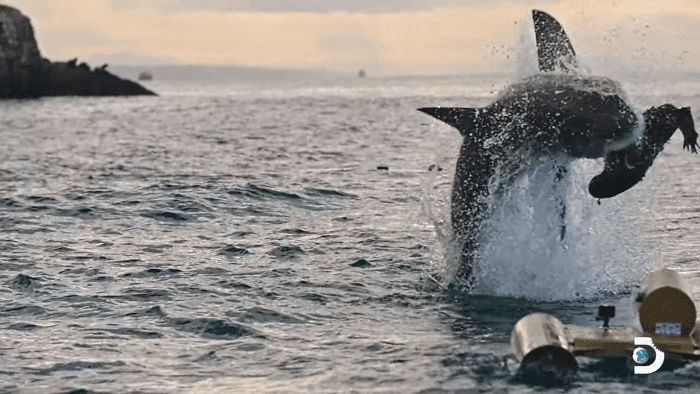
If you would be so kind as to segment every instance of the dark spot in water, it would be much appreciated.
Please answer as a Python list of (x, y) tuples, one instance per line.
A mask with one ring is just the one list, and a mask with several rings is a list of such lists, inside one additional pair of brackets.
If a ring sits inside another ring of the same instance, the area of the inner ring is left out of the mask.
[(203, 337), (218, 338), (222, 339), (226, 338), (230, 339), (253, 335), (260, 336), (252, 329), (241, 324), (227, 321), (222, 319), (200, 318), (193, 319), (179, 318), (170, 318), (167, 322), (175, 328), (182, 331), (190, 332), (202, 335)]
[(55, 252), (66, 253), (75, 252), (75, 250), (64, 246), (60, 246), (52, 248), (51, 248), (48, 250)]
[(279, 199), (284, 199), (299, 200), (302, 198), (298, 194), (279, 191), (274, 189), (249, 183), (245, 187), (232, 190), (228, 192), (229, 194), (244, 197), (256, 199), (266, 199), (270, 198)]
[(281, 233), (302, 235), (305, 234), (311, 234), (311, 233), (302, 229), (284, 229), (280, 230)]
[(92, 279), (92, 281), (99, 282), (108, 282), (117, 280), (114, 277), (105, 275), (100, 275), (102, 276), (98, 276)]
[(85, 207), (84, 208), (80, 208), (76, 210), (78, 214), (82, 216), (83, 215), (92, 214), (94, 210), (93, 208)]
[(148, 211), (150, 212), (145, 212), (141, 214), (142, 216), (156, 220), (160, 221), (181, 222), (190, 220), (190, 217), (188, 215), (182, 214), (176, 212), (168, 211)]
[(276, 292), (261, 290), (263, 291), (258, 291), (258, 295), (262, 297), (264, 297), (270, 300), (277, 300), (280, 298), (280, 294)]
[(126, 295), (122, 297), (129, 300), (142, 301), (147, 301), (157, 299), (163, 299), (168, 300), (172, 297), (168, 291), (161, 289), (150, 289), (133, 288), (123, 291)]
[(218, 358), (216, 355), (216, 351), (213, 350), (199, 357), (194, 360), (196, 362), (209, 361), (214, 360), (218, 360)]
[(22, 204), (18, 201), (14, 199), (10, 198), (0, 198), (0, 206), (11, 207), (16, 208), (21, 206)]
[(75, 294), (70, 294), (68, 295), (62, 296), (54, 298), (55, 301), (62, 301), (72, 305), (72, 306), (76, 306), (78, 304), (83, 304), (99, 302), (105, 302), (106, 300), (105, 298), (98, 296), (87, 296)]
[(12, 279), (6, 282), (10, 287), (17, 289), (31, 289), (35, 288), (40, 287), (40, 282), (38, 278), (37, 278), (22, 274), (19, 274)]
[(345, 216), (344, 216), (342, 217), (333, 218), (332, 221), (345, 222), (347, 222), (353, 220)]
[(218, 282), (218, 285), (223, 288), (248, 289), (252, 289), (252, 287), (251, 286), (244, 283), (233, 281), (225, 280), (223, 281)]
[(120, 205), (133, 206), (141, 204), (141, 201), (139, 200), (127, 200), (123, 201), (119, 201), (115, 203), (115, 205), (120, 206)]
[(117, 329), (113, 329), (104, 330), (102, 331), (107, 331), (115, 334), (122, 335), (143, 339), (147, 339), (160, 338), (164, 336), (158, 332), (150, 331), (145, 331), (129, 328), (121, 328)]
[(46, 375), (54, 372), (61, 371), (78, 371), (86, 369), (107, 369), (126, 365), (125, 363), (120, 361), (114, 362), (82, 362), (60, 363), (56, 364), (50, 368), (40, 369), (36, 372), (41, 375)]
[(29, 201), (31, 201), (37, 203), (56, 203), (59, 201), (58, 200), (52, 197), (38, 196), (29, 196), (24, 198)]
[(138, 316), (142, 316), (153, 317), (164, 318), (167, 316), (160, 306), (153, 306), (153, 307), (146, 309), (139, 310), (132, 312), (126, 314), (125, 316), (131, 316), (129, 317)]
[(229, 245), (224, 247), (220, 250), (220, 254), (225, 255), (230, 257), (246, 255), (250, 253), (247, 249), (237, 247), (233, 245)]
[(180, 273), (181, 271), (182, 270), (171, 268), (169, 268), (166, 270), (161, 269), (157, 268), (149, 268), (146, 272), (149, 274), (155, 274), (168, 273), (166, 274)]
[(46, 313), (45, 309), (39, 306), (31, 305), (21, 305), (23, 306), (18, 306), (5, 308), (0, 311), (0, 316), (5, 315), (5, 316), (10, 315), (41, 315)]
[(293, 258), (305, 254), (305, 253), (301, 247), (294, 245), (286, 245), (284, 246), (280, 246), (273, 249), (268, 253), (272, 255), (279, 258)]
[(152, 316), (165, 317), (166, 315), (165, 313), (160, 306), (155, 306), (148, 309), (143, 312), (144, 315)]
[(75, 201), (81, 201), (86, 199), (88, 198), (84, 195), (80, 194), (67, 194), (65, 197), (68, 199)]
[(258, 343), (244, 343), (237, 347), (236, 350), (240, 351), (249, 352), (259, 351), (265, 349), (265, 345)]
[(76, 217), (84, 219), (90, 219), (95, 218), (98, 216), (94, 213), (94, 209), (89, 207), (82, 207), (84, 208), (66, 209), (54, 209), (53, 214), (57, 216), (70, 217)]
[(306, 293), (302, 295), (302, 299), (303, 298), (310, 301), (317, 302), (321, 304), (325, 304), (327, 302), (327, 298), (324, 296), (320, 294), (313, 292), (309, 293)]
[[(389, 354), (399, 352), (405, 349), (405, 345), (401, 343), (396, 343), (388, 341), (380, 341), (366, 347), (366, 350), (376, 353), (381, 354)], [(392, 360), (392, 362), (404, 362), (400, 359)]]
[(389, 167), (387, 166), (377, 166), (377, 168), (375, 169), (379, 170), (383, 170), (388, 171), (389, 169)]
[(51, 207), (48, 206), (36, 205), (34, 205), (27, 208), (27, 210), (31, 212), (37, 212), (47, 210)]
[(271, 276), (276, 277), (282, 277), (286, 278), (295, 276), (295, 272), (293, 269), (289, 268), (278, 268), (270, 270)]
[(249, 323), (274, 323), (297, 324), (305, 323), (306, 322), (295, 317), (272, 310), (259, 307), (253, 307), (242, 313), (234, 314), (234, 317), (239, 321)]
[(122, 275), (122, 277), (142, 278), (147, 277), (152, 277), (167, 276), (176, 275), (182, 272), (181, 270), (172, 268), (165, 269), (155, 268), (150, 268), (144, 271), (128, 273)]
[(127, 260), (123, 260), (115, 261), (116, 264), (121, 264), (126, 265), (140, 262), (142, 260), (138, 259), (125, 259)]
[(343, 197), (348, 197), (353, 198), (358, 197), (355, 195), (335, 190), (316, 188), (307, 188), (303, 190), (307, 195), (316, 196), (320, 196)]
[(71, 389), (71, 390), (63, 392), (61, 393), (64, 394), (106, 394), (103, 392), (98, 392), (86, 389)]
[(443, 168), (435, 164), (431, 164), (428, 168), (428, 171), (432, 171), (437, 170), (438, 172), (443, 170)]
[(25, 323), (21, 322), (23, 323), (15, 323), (8, 326), (9, 329), (21, 331), (30, 331), (42, 327), (37, 325), (29, 323)]
[(60, 274), (75, 275), (80, 275), (82, 274), (86, 276), (95, 276), (101, 274), (101, 273), (100, 269), (83, 267), (81, 268), (67, 269), (59, 272)]
[(164, 252), (163, 249), (155, 247), (146, 247), (142, 249), (143, 253), (156, 254), (162, 253)]
[(204, 267), (204, 268), (197, 270), (197, 274), (202, 275), (224, 276), (229, 275), (230, 271), (222, 268), (216, 267)]
[(349, 265), (353, 267), (364, 268), (372, 267), (374, 266), (365, 259), (360, 259)]

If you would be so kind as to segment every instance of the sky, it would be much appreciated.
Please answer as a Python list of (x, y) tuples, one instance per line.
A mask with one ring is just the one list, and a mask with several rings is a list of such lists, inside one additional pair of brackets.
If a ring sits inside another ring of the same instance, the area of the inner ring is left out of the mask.
[(643, 0), (490, 0), (167, 0), (3, 0), (3, 4), (15, 7), (31, 18), (42, 55), (52, 60), (67, 60), (75, 57), (96, 64), (124, 65), (191, 64), (233, 65), (274, 68), (326, 68), (346, 71), (364, 69), (371, 75), (427, 75), (505, 72), (528, 67), (526, 59), (534, 46), (530, 9), (537, 8), (549, 12), (563, 24), (582, 63), (592, 68), (611, 69), (622, 68), (631, 69), (658, 68), (672, 70), (700, 71), (700, 0), (659, 1)]

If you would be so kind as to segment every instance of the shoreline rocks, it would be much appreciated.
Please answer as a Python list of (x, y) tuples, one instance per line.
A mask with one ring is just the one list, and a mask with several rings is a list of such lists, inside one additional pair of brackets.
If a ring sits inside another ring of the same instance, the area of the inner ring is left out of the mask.
[(138, 95), (156, 95), (155, 93), (134, 82), (122, 79), (108, 72), (105, 65), (91, 70), (86, 63), (77, 64), (77, 59), (64, 62), (53, 62), (42, 57), (29, 18), (16, 9), (8, 6), (0, 5), (0, 98), (36, 98), (44, 96), (115, 96)]
[(119, 78), (115, 75), (108, 72), (105, 66), (97, 67), (92, 70), (86, 63), (81, 63), (80, 66), (74, 66), (70, 62), (49, 62), (47, 66), (46, 81), (44, 96), (65, 96), (69, 95), (84, 96), (120, 96), (143, 95), (156, 95), (155, 93), (132, 81)]

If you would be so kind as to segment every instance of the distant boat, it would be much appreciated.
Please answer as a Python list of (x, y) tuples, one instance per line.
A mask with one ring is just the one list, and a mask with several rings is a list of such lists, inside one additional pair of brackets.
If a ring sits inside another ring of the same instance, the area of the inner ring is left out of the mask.
[(360, 69), (358, 73), (358, 77), (361, 78), (362, 78), (366, 77), (366, 73), (364, 69)]
[(145, 81), (149, 81), (153, 79), (153, 77), (152, 73), (148, 71), (143, 71), (145, 72), (140, 73), (138, 77), (138, 80)]

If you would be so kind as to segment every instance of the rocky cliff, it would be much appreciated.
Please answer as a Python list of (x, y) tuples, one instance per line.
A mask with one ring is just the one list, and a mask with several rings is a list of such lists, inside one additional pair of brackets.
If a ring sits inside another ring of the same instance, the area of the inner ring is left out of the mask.
[(156, 95), (135, 82), (121, 79), (107, 71), (105, 66), (93, 70), (85, 63), (77, 65), (76, 60), (65, 62), (53, 62), (41, 56), (30, 20), (14, 8), (0, 5), (0, 98), (18, 98), (72, 95), (89, 96), (140, 95)]
[(46, 65), (40, 54), (29, 19), (13, 8), (5, 6), (0, 6), (0, 97), (4, 98), (13, 97), (38, 97), (42, 95), (46, 77)]

